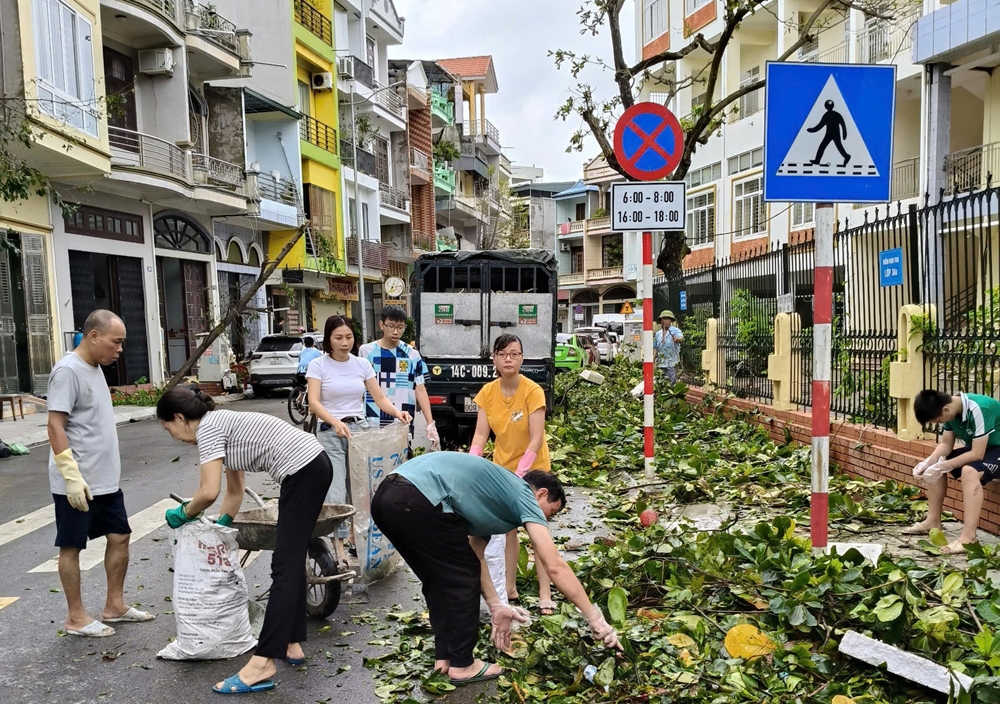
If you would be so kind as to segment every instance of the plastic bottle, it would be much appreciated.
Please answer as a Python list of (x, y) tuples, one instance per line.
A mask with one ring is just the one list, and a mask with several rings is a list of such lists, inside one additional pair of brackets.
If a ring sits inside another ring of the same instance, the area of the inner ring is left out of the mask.
[(587, 664), (584, 669), (584, 678), (588, 680), (589, 682), (594, 683), (594, 678), (597, 673), (597, 667), (591, 664)]

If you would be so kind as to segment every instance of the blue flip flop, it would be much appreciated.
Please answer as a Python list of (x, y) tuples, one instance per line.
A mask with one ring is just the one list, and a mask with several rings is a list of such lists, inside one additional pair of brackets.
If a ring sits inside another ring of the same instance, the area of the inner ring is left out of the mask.
[(266, 680), (250, 685), (245, 684), (240, 678), (237, 673), (223, 681), (222, 687), (213, 687), (213, 691), (222, 694), (243, 694), (267, 691), (275, 688), (275, 683), (271, 680)]
[(296, 667), (304, 665), (307, 659), (303, 658), (299, 659), (285, 658), (285, 661), (290, 665)]

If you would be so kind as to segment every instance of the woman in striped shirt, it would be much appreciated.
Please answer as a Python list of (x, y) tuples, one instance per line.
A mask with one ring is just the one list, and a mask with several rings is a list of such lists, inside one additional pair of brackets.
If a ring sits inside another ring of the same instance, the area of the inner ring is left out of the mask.
[(276, 542), (272, 558), (272, 583), (263, 626), (255, 653), (239, 673), (216, 685), (214, 691), (225, 694), (264, 691), (274, 688), (275, 659), (285, 660), (295, 666), (303, 664), (305, 656), (301, 644), (306, 638), (306, 581), (303, 568), (308, 545), (333, 475), (330, 459), (315, 437), (274, 416), (253, 412), (216, 411), (213, 399), (198, 389), (179, 387), (165, 393), (157, 403), (157, 415), (163, 426), (175, 439), (198, 446), (201, 474), (199, 488), (191, 500), (167, 512), (167, 522), (174, 529), (197, 518), (215, 502), (220, 492), (223, 469), (226, 475), (226, 490), (218, 523), (229, 526), (244, 498), (244, 472), (267, 472), (280, 486)]

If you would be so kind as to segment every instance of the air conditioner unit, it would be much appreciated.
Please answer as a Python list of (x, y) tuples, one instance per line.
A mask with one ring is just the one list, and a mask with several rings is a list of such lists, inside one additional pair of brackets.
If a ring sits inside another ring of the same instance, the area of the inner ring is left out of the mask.
[(338, 59), (338, 72), (341, 77), (346, 79), (353, 80), (355, 76), (354, 69), (354, 64), (353, 57), (345, 57)]
[(571, 244), (568, 242), (559, 242), (559, 251), (568, 253), (571, 252)]
[(312, 73), (311, 78), (312, 89), (318, 91), (332, 90), (334, 85), (332, 73), (328, 72)]
[(148, 75), (172, 75), (174, 68), (174, 61), (173, 50), (168, 48), (140, 50), (138, 53), (139, 61), (139, 72)]

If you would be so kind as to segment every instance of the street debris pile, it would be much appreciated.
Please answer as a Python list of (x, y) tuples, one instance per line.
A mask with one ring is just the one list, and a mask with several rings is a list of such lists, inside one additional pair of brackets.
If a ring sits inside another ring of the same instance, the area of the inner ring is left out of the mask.
[[(612, 366), (601, 387), (561, 378), (549, 434), (554, 466), (567, 483), (585, 488), (611, 535), (595, 540), (573, 564), (576, 574), (622, 636), (625, 654), (616, 657), (590, 641), (585, 619), (565, 602), (557, 614), (534, 619), (531, 627), (516, 632), (511, 653), (497, 655), (488, 644), (488, 629), (483, 629), (479, 655), (508, 667), (488, 701), (569, 704), (584, 702), (832, 702), (836, 704), (946, 702), (949, 697), (839, 652), (837, 648), (850, 630), (976, 678), (972, 691), (950, 701), (1000, 703), (1000, 592), (990, 579), (1000, 567), (1000, 548), (971, 545), (966, 569), (956, 569), (937, 556), (942, 534), (920, 543), (925, 553), (935, 557), (886, 555), (874, 566), (853, 548), (842, 555), (814, 555), (799, 526), (808, 523), (809, 451), (775, 443), (748, 418), (722, 413), (711, 399), (700, 409), (685, 402), (682, 388), (657, 394), (657, 483), (642, 480), (641, 404), (628, 393), (639, 374), (638, 367)], [(377, 692), (385, 701), (418, 701), (453, 688), (445, 677), (427, 677), (433, 666), (432, 635), (425, 616), (411, 612), (390, 614), (400, 625), (386, 655), (365, 661), (376, 672)], [(926, 508), (915, 489), (890, 482), (866, 482), (839, 475), (831, 478), (831, 529), (850, 532), (883, 524), (913, 522)], [(730, 520), (715, 530), (698, 532), (663, 519), (684, 503), (727, 502), (734, 508)], [(524, 555), (518, 587), (523, 598), (534, 586)], [(650, 520), (650, 508), (661, 520)]]

